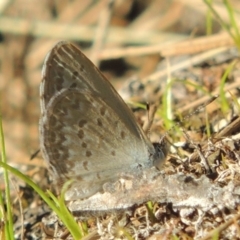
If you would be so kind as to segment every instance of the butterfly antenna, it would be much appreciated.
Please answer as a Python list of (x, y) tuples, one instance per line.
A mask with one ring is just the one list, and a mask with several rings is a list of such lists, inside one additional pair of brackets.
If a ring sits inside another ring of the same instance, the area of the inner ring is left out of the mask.
[[(166, 153), (167, 151), (168, 145), (175, 147), (169, 140), (166, 136), (175, 128), (173, 127), (179, 126), (184, 134), (186, 139), (191, 143), (193, 142), (190, 139), (190, 137), (183, 128), (182, 124), (183, 126), (184, 121), (188, 120), (190, 117), (198, 113), (205, 107), (214, 101), (220, 95), (215, 95), (212, 97), (207, 101), (203, 104), (201, 105), (195, 110), (191, 113), (186, 116), (181, 120), (180, 120), (177, 122), (173, 124), (175, 125), (168, 130), (161, 136), (159, 142), (157, 143), (161, 146), (164, 146)], [(207, 171), (210, 171), (208, 166), (207, 165), (206, 160), (205, 162), (203, 158), (203, 162), (206, 167)], [(198, 148), (193, 144), (198, 150), (196, 151), (200, 152), (199, 147)], [(202, 154), (199, 154), (199, 155), (202, 160)]]
[(205, 103), (201, 105), (195, 110), (189, 114), (188, 114), (184, 117), (182, 118), (184, 119), (177, 121), (179, 122), (174, 123), (174, 126), (172, 127), (168, 130), (167, 130), (163, 136), (165, 137), (167, 135), (173, 130), (175, 126), (178, 126), (182, 128), (183, 123), (187, 120), (194, 115), (198, 113), (204, 108), (211, 103), (216, 99), (220, 96), (219, 95), (215, 95), (213, 96), (207, 101)]
[(200, 112), (201, 110), (214, 101), (219, 97), (219, 95), (215, 95), (213, 96), (203, 104), (198, 107), (197, 108), (197, 109), (192, 112), (191, 113), (186, 115), (183, 119), (184, 120), (178, 122), (182, 123), (187, 120), (194, 115)]

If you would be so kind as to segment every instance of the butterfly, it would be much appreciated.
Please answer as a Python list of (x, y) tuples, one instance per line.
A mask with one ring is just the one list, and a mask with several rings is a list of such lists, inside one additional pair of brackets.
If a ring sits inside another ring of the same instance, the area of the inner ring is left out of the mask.
[(69, 42), (61, 41), (54, 46), (47, 55), (45, 59), (42, 71), (42, 81), (40, 85), (40, 97), (41, 115), (39, 124), (40, 140), (40, 146), (43, 156), (46, 161), (54, 183), (59, 193), (66, 181), (73, 180), (73, 182), (66, 192), (65, 197), (65, 201), (89, 198), (98, 192), (102, 192), (104, 184), (113, 182), (120, 178), (121, 174), (136, 174), (140, 173), (145, 169), (149, 169), (158, 165), (165, 158), (165, 154), (161, 147), (154, 147), (138, 124), (132, 112), (114, 88), (93, 63), (75, 46)]

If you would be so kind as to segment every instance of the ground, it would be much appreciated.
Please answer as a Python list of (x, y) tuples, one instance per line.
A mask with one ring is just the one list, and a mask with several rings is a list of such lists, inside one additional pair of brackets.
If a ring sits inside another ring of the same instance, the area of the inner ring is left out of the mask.
[[(87, 217), (76, 216), (83, 230), (86, 239), (171, 239), (174, 235), (181, 239), (226, 239), (239, 239), (239, 136), (239, 109), (238, 98), (240, 81), (239, 76), (239, 39), (234, 23), (229, 16), (229, 8), (222, 3), (214, 4), (213, 8), (221, 18), (221, 24), (203, 1), (123, 1), (85, 1), (57, 1), (13, 0), (1, 5), (0, 28), (0, 73), (1, 109), (8, 163), (29, 177), (43, 189), (54, 189), (46, 164), (38, 152), (31, 161), (31, 157), (39, 148), (38, 124), (40, 116), (39, 91), (43, 61), (48, 51), (60, 40), (70, 41), (82, 49), (85, 55), (94, 62), (115, 87), (134, 112), (136, 120), (150, 137), (152, 142), (162, 141), (163, 147), (168, 149), (168, 153), (159, 173), (150, 173), (151, 181), (147, 178), (133, 178), (131, 184), (135, 187), (130, 191), (118, 192), (115, 188), (112, 197), (128, 194), (134, 196), (148, 192), (149, 196), (136, 200), (136, 204), (127, 210), (115, 211), (107, 211), (102, 214), (92, 213)], [(39, 196), (24, 181), (20, 181), (18, 177), (11, 175), (11, 194), (13, 210), (14, 234), (16, 239), (51, 239), (55, 236), (64, 239), (72, 239), (71, 235)], [(236, 22), (239, 22), (239, 2), (232, 0), (231, 5)], [(232, 36), (228, 31), (228, 26), (232, 27)], [(2, 180), (1, 189), (6, 189)], [(148, 102), (150, 110), (145, 110)]]

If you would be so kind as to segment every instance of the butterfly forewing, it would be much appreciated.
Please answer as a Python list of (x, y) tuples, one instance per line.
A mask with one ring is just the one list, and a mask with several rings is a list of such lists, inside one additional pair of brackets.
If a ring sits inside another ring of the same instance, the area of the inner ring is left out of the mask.
[(100, 72), (80, 50), (70, 43), (64, 42), (60, 42), (54, 47), (46, 57), (43, 69), (43, 78), (40, 89), (41, 108), (40, 129), (40, 140), (42, 153), (50, 168), (55, 182), (60, 190), (63, 183), (70, 179), (76, 180), (74, 184), (68, 192), (69, 199), (83, 198), (92, 195), (97, 191), (101, 190), (103, 183), (119, 177), (119, 174), (136, 170), (143, 167), (150, 167), (154, 164), (152, 157), (155, 151), (153, 147), (137, 124), (135, 119), (132, 113), (115, 90)]

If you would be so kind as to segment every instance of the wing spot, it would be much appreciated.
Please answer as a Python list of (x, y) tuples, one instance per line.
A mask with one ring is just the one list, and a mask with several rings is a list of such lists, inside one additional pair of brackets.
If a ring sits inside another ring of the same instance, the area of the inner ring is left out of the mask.
[(111, 153), (112, 156), (116, 156), (116, 152), (113, 150)]
[(123, 131), (121, 131), (121, 138), (124, 140), (126, 136), (125, 132)]
[(83, 139), (84, 137), (84, 131), (82, 129), (78, 131), (78, 134), (77, 134), (80, 139)]
[[(74, 84), (71, 84), (70, 88), (73, 89), (77, 87), (77, 83), (72, 83)], [(76, 80), (76, 78), (73, 78), (73, 80)]]
[(92, 152), (90, 151), (86, 151), (86, 157), (88, 157), (92, 156)]
[(102, 122), (100, 118), (98, 118), (97, 121), (98, 126), (101, 127), (103, 126)]
[(83, 179), (81, 176), (77, 176), (77, 180), (80, 181), (84, 180)]
[(81, 146), (84, 148), (87, 148), (87, 145), (84, 141)]
[(73, 80), (77, 80), (79, 77), (79, 73), (76, 71), (72, 73), (72, 76)]
[(104, 116), (106, 112), (106, 108), (105, 107), (101, 107), (100, 109), (100, 113), (103, 117)]
[(87, 120), (83, 119), (81, 119), (78, 124), (78, 125), (80, 128), (85, 127), (83, 126), (87, 124)]

